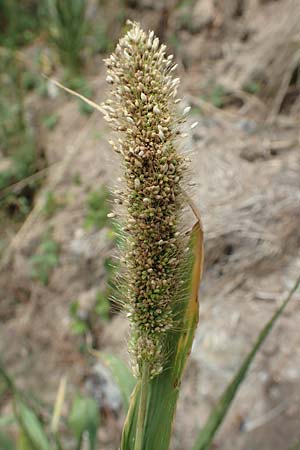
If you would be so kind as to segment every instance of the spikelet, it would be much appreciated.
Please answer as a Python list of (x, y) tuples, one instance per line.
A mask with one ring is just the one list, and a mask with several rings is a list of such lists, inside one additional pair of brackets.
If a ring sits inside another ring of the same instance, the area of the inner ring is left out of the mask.
[(114, 150), (122, 155), (123, 161), (125, 184), (122, 201), (125, 208), (125, 223), (126, 247), (123, 259), (125, 264), (126, 290), (124, 294), (126, 309), (131, 325), (131, 339), (129, 348), (132, 356), (134, 373), (139, 376), (143, 363), (147, 363), (152, 378), (162, 371), (164, 358), (167, 350), (164, 345), (166, 333), (174, 327), (175, 321), (172, 305), (176, 298), (180, 284), (179, 268), (183, 262), (185, 245), (183, 235), (179, 231), (179, 220), (181, 209), (181, 181), (184, 175), (186, 163), (184, 157), (176, 151), (176, 140), (179, 134), (178, 126), (184, 119), (178, 113), (175, 105), (179, 79), (172, 76), (174, 67), (171, 56), (167, 57), (165, 53), (166, 47), (161, 45), (152, 31), (146, 34), (137, 23), (129, 22), (130, 28), (126, 35), (119, 42), (114, 53), (105, 61), (107, 68), (107, 81), (111, 86), (111, 97), (103, 106), (106, 120), (121, 136), (116, 144), (112, 143)]

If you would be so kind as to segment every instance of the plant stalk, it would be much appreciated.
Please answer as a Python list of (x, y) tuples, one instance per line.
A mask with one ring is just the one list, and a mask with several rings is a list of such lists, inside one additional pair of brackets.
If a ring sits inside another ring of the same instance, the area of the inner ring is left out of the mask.
[(142, 450), (143, 438), (145, 421), (147, 405), (148, 390), (149, 372), (149, 368), (148, 364), (144, 364), (142, 369), (141, 384), (141, 388), (139, 406), (137, 422), (136, 434), (135, 441), (134, 450)]

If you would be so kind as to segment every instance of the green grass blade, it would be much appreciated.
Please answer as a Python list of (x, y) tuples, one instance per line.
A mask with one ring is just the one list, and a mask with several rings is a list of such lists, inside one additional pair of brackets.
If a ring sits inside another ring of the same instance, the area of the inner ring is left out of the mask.
[(121, 446), (121, 450), (133, 450), (135, 443), (136, 430), (138, 418), (138, 407), (140, 398), (141, 383), (139, 379), (131, 396), (131, 397), (128, 411), (123, 429)]
[(92, 351), (110, 371), (114, 380), (118, 386), (120, 390), (122, 396), (124, 408), (127, 413), (129, 406), (130, 397), (134, 389), (136, 382), (136, 380), (127, 366), (121, 359), (111, 354), (106, 353), (102, 352), (98, 352)]
[(27, 438), (31, 445), (32, 450), (52, 450), (46, 434), (41, 423), (34, 412), (21, 401), (16, 399), (16, 404), (17, 418), (19, 422), (20, 426)]
[(258, 351), (271, 331), (276, 322), (283, 312), (298, 288), (300, 284), (300, 276), (287, 296), (287, 297), (261, 331), (253, 347), (246, 357), (240, 368), (226, 389), (215, 407), (209, 417), (208, 420), (200, 432), (196, 440), (193, 450), (208, 450), (219, 427), (222, 423), (237, 392), (240, 385), (245, 378), (250, 365)]
[(16, 450), (16, 448), (13, 442), (6, 434), (1, 431), (0, 432), (0, 449), (7, 450)]
[(4, 367), (0, 359), (0, 377), (4, 382), (7, 388), (8, 389), (13, 393), (14, 393), (15, 395), (16, 391), (15, 385), (13, 379), (9, 376)]
[(97, 430), (99, 426), (100, 420), (99, 408), (96, 402), (93, 398), (85, 397), (77, 394), (73, 402), (69, 418), (69, 425), (78, 442), (78, 448), (82, 447), (81, 446), (82, 438), (84, 433), (86, 432), (88, 436), (89, 446), (89, 450), (96, 450), (97, 446)]
[[(192, 231), (189, 247), (190, 251), (189, 266), (186, 272), (184, 281), (186, 294), (182, 300), (176, 303), (175, 315), (180, 318), (178, 329), (169, 334), (167, 345), (169, 353), (163, 372), (147, 384), (147, 406), (142, 446), (142, 450), (168, 450), (174, 415), (178, 397), (181, 380), (184, 368), (191, 349), (194, 334), (198, 321), (198, 292), (203, 263), (203, 235), (200, 223), (197, 222)], [(133, 450), (135, 443), (138, 415), (138, 410), (141, 394), (141, 381), (139, 381), (132, 395), (129, 409), (123, 431), (121, 450)]]
[(27, 436), (24, 432), (23, 430), (20, 430), (17, 441), (17, 450), (32, 450), (32, 445)]
[(30, 450), (51, 450), (50, 443), (41, 423), (33, 410), (29, 408), (22, 399), (23, 396), (17, 389), (13, 380), (8, 374), (0, 361), (0, 376), (4, 381), (14, 398), (14, 410), (16, 419), (18, 422), (22, 431), (23, 438), (21, 439), (19, 447), (23, 446), (23, 448), (30, 445)]

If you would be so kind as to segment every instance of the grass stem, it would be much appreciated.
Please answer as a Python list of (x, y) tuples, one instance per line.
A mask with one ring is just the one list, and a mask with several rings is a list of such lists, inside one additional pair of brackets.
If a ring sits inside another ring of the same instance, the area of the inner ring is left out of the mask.
[(141, 385), (141, 389), (139, 406), (137, 422), (136, 434), (134, 450), (142, 450), (143, 438), (145, 420), (147, 404), (148, 383), (149, 379), (149, 366), (146, 364), (144, 364), (142, 370)]

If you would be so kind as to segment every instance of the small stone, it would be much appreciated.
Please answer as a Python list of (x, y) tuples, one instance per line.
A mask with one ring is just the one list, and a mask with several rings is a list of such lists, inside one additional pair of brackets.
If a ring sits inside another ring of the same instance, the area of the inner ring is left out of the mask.
[(136, 190), (139, 190), (140, 186), (140, 184), (141, 184), (139, 179), (137, 177), (134, 181), (134, 185)]
[(117, 415), (120, 413), (122, 406), (122, 398), (120, 390), (116, 383), (114, 382), (110, 371), (102, 363), (98, 362), (93, 368), (91, 373), (87, 377), (85, 384), (85, 387), (87, 391), (97, 402), (100, 408), (106, 410), (110, 411)]
[(106, 78), (106, 80), (109, 84), (113, 84), (114, 82), (113, 78), (112, 77), (108, 75)]
[(214, 4), (213, 0), (198, 0), (194, 6), (189, 27), (189, 31), (193, 33), (197, 33), (201, 32), (204, 28), (209, 26), (213, 22), (214, 18)]

